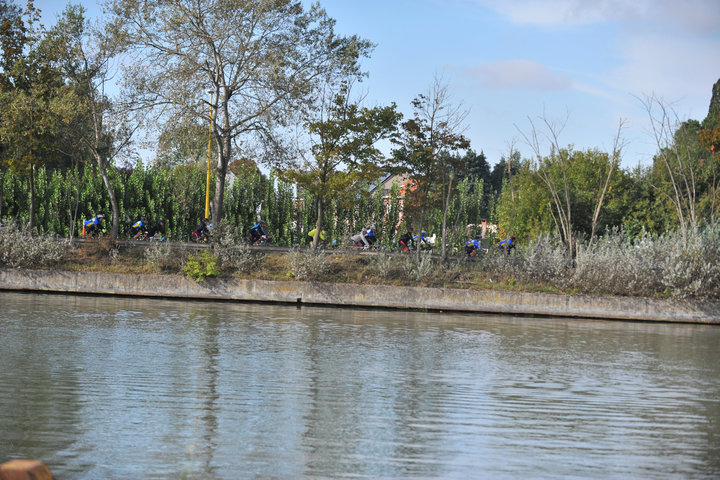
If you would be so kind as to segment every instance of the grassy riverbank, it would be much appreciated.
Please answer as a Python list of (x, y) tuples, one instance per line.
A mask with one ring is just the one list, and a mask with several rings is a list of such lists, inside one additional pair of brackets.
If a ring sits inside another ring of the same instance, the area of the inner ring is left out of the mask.
[(602, 237), (591, 247), (580, 244), (576, 258), (570, 259), (564, 246), (551, 241), (521, 246), (510, 255), (496, 249), (470, 260), (459, 254), (442, 265), (437, 256), (381, 252), (371, 255), (361, 255), (342, 250), (312, 251), (304, 247), (283, 253), (238, 244), (230, 237), (219, 238), (203, 253), (170, 242), (132, 247), (107, 239), (75, 245), (63, 239), (29, 235), (21, 229), (5, 226), (0, 233), (0, 266), (14, 268), (49, 268), (66, 270), (138, 274), (151, 273), (196, 276), (198, 268), (219, 277), (265, 280), (302, 280), (373, 285), (418, 286), (493, 290), (687, 299), (717, 301), (720, 297), (720, 228), (715, 224), (682, 240), (678, 234), (630, 239), (620, 232)]

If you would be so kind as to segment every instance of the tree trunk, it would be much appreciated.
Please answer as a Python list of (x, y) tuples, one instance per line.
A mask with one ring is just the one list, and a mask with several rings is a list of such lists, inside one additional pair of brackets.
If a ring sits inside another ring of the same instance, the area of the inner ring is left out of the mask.
[(225, 185), (227, 168), (232, 155), (232, 137), (227, 133), (230, 129), (228, 105), (229, 97), (226, 89), (224, 90), (223, 99), (218, 107), (221, 111), (223, 124), (224, 128), (219, 132), (216, 125), (216, 141), (218, 148), (218, 162), (216, 170), (217, 174), (216, 181), (216, 187), (213, 199), (213, 211), (211, 214), (213, 223), (217, 224), (221, 222), (223, 210), (224, 190)]
[[(418, 214), (419, 220), (418, 225), (412, 227), (417, 229), (422, 233), (422, 229), (424, 228), (425, 224), (426, 217), (423, 210), (419, 210)], [(420, 198), (428, 198), (430, 190), (428, 185), (428, 187), (424, 188)], [(417, 244), (416, 249), (415, 255), (418, 262), (420, 261), (421, 250)], [(444, 243), (444, 239), (440, 240)], [(421, 190), (418, 188), (418, 192)]]
[(32, 237), (34, 228), (35, 218), (35, 195), (34, 166), (30, 165), (29, 184), (29, 218), (28, 227), (29, 233)]
[(324, 203), (322, 198), (318, 198), (317, 215), (316, 223), (315, 227), (316, 231), (313, 237), (313, 248), (316, 249), (318, 248), (319, 239), (324, 215)]
[[(119, 218), (120, 214), (116, 196), (109, 179), (105, 162), (96, 150), (95, 152), (95, 156), (103, 183), (110, 199), (112, 214), (112, 224), (111, 237), (114, 239), (118, 238), (119, 232)], [(99, 212), (93, 212), (96, 214)]]
[(4, 182), (6, 174), (6, 170), (4, 169), (0, 169), (0, 219), (4, 218), (3, 217), (2, 213), (3, 209), (3, 202), (2, 202), (4, 190)]
[(218, 164), (216, 170), (216, 185), (213, 200), (211, 216), (213, 223), (218, 224), (222, 218), (222, 214), (224, 195), (224, 190), (226, 177), (227, 165), (229, 161), (230, 143), (230, 138), (223, 138), (222, 143), (224, 144), (223, 148), (219, 148), (218, 157)]
[[(446, 245), (447, 231), (447, 217), (452, 193), (453, 183), (454, 176), (451, 173), (447, 186), (447, 190), (446, 195), (444, 199), (442, 223), (442, 236), (441, 259), (441, 263), (445, 264), (447, 257), (447, 249)], [(419, 244), (417, 247), (419, 251)]]
[(613, 173), (619, 164), (621, 157), (621, 153), (625, 143), (621, 140), (621, 136), (624, 123), (621, 119), (619, 124), (618, 131), (615, 137), (612, 156), (609, 162), (609, 170), (599, 197), (597, 201), (593, 215), (591, 227), (591, 233), (588, 245), (588, 249), (592, 247), (596, 232), (600, 212), (606, 195), (609, 191)]
[(70, 241), (75, 237), (80, 199), (79, 179), (75, 176), (78, 171), (78, 161), (76, 158), (73, 162), (72, 172), (73, 172), (69, 188), (73, 188), (74, 192), (74, 198), (70, 198), (71, 193), (68, 191), (68, 205), (70, 212)]

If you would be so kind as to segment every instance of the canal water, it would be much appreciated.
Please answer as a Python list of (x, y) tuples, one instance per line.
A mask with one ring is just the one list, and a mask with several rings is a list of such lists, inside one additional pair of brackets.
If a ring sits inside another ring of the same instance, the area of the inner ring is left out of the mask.
[(57, 479), (269, 479), (402, 478), (425, 479), (572, 479), (577, 478), (720, 479), (720, 327), (343, 309), (29, 294), (0, 292), (0, 463), (13, 458), (38, 458), (47, 464)]

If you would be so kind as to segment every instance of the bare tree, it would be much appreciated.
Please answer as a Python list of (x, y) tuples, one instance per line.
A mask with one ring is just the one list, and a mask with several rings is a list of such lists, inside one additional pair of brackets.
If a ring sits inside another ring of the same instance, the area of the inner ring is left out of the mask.
[[(574, 192), (570, 176), (575, 154), (572, 145), (562, 149), (559, 142), (559, 137), (567, 122), (567, 116), (561, 122), (549, 120), (544, 114), (541, 118), (544, 128), (540, 133), (530, 118), (531, 131), (527, 134), (519, 129), (526, 142), (531, 148), (536, 158), (536, 173), (546, 187), (550, 195), (552, 204), (551, 215), (563, 241), (570, 251), (574, 248), (573, 237), (573, 198)], [(612, 178), (620, 163), (625, 143), (622, 136), (624, 121), (621, 120), (614, 138), (613, 151), (608, 158), (608, 166), (603, 183), (599, 186), (595, 199), (591, 223), (591, 231), (589, 243), (591, 245), (597, 232), (597, 226), (604, 202), (611, 185)], [(543, 155), (542, 144), (542, 138), (550, 143), (550, 151), (547, 156)]]
[(660, 98), (654, 95), (640, 99), (648, 115), (652, 134), (659, 151), (656, 156), (665, 166), (671, 188), (669, 193), (658, 185), (652, 186), (671, 202), (676, 212), (683, 239), (687, 238), (688, 232), (694, 230), (697, 226), (696, 208), (697, 204), (696, 175), (693, 159), (688, 142), (681, 138), (677, 138), (677, 134), (680, 130), (681, 122), (675, 110)]
[(622, 151), (625, 145), (625, 141), (622, 136), (622, 132), (625, 122), (621, 119), (618, 125), (618, 129), (613, 142), (613, 150), (609, 160), (608, 171), (603, 185), (600, 191), (596, 201), (591, 224), (591, 233), (588, 245), (591, 247), (596, 234), (598, 221), (605, 197), (610, 188), (612, 178), (620, 163), (622, 158)]
[[(536, 161), (536, 172), (549, 191), (554, 208), (550, 209), (554, 221), (564, 243), (570, 249), (573, 231), (572, 224), (572, 206), (570, 190), (568, 179), (568, 170), (572, 149), (560, 149), (559, 137), (567, 122), (568, 115), (561, 122), (549, 120), (544, 114), (540, 119), (545, 128), (542, 132), (538, 131), (532, 119), (528, 119), (531, 127), (529, 133), (523, 132), (520, 128), (516, 127), (534, 153)], [(541, 135), (550, 143), (550, 153), (547, 158), (543, 154)], [(554, 177), (550, 167), (554, 165), (558, 167), (561, 174), (559, 183)]]

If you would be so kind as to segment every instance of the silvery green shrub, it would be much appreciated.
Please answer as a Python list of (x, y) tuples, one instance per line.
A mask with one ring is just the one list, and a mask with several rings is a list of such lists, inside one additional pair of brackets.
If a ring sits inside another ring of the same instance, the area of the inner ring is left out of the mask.
[(406, 277), (416, 281), (420, 281), (428, 278), (434, 273), (437, 267), (437, 264), (429, 254), (420, 254), (419, 260), (414, 252), (410, 254), (403, 256), (403, 262), (402, 267), (404, 274)]
[(395, 257), (387, 252), (382, 251), (377, 254), (370, 257), (370, 267), (375, 270), (375, 271), (380, 278), (387, 279), (395, 278), (403, 275), (402, 267)]
[(249, 247), (245, 241), (241, 232), (237, 227), (225, 223), (219, 225), (213, 229), (211, 246), (221, 266), (226, 267), (234, 268), (247, 273), (260, 267), (265, 255)]
[(661, 289), (661, 271), (659, 267), (661, 255), (651, 237), (646, 236), (633, 240), (623, 231), (615, 231), (601, 237), (589, 248), (582, 246), (576, 260), (576, 266), (572, 272), (571, 281), (575, 288), (586, 293), (625, 295), (650, 295)]
[(235, 268), (241, 272), (248, 273), (262, 267), (262, 264), (265, 254), (257, 251), (257, 249), (252, 249), (248, 244), (239, 244), (238, 246), (215, 249), (222, 265), (228, 267)]
[(666, 288), (670, 295), (676, 298), (713, 299), (720, 298), (720, 224), (715, 223), (689, 234), (685, 242), (679, 233), (664, 236), (662, 242), (664, 249), (664, 261), (661, 266), (662, 270), (661, 284)]
[(27, 229), (11, 221), (0, 227), (0, 265), (12, 268), (35, 268), (51, 266), (60, 260), (72, 248), (69, 240), (49, 235), (41, 235), (31, 236)]
[(547, 241), (538, 243), (528, 248), (522, 249), (518, 248), (512, 254), (508, 255), (501, 250), (490, 252), (490, 259), (496, 264), (498, 269), (504, 270), (507, 275), (511, 275), (517, 282), (532, 284), (546, 284), (561, 288), (568, 288), (572, 285), (571, 276), (572, 260), (569, 255), (567, 248), (560, 242)]
[(302, 280), (321, 280), (325, 274), (329, 271), (331, 265), (328, 256), (323, 249), (314, 249), (294, 248), (290, 253), (290, 268), (293, 277)]
[(153, 241), (150, 246), (146, 247), (143, 253), (144, 260), (148, 263), (162, 268), (171, 265), (174, 260), (174, 254), (172, 248), (168, 242), (157, 242)]
[(597, 294), (642, 296), (662, 295), (682, 299), (695, 299), (708, 300), (720, 298), (720, 226), (712, 224), (689, 234), (685, 240), (679, 231), (654, 237), (646, 234), (634, 239), (621, 229), (615, 230), (597, 238), (592, 246), (579, 243), (577, 256), (573, 259), (564, 245), (557, 239), (550, 239), (527, 246), (508, 256), (492, 251), (481, 260), (481, 266), (489, 276), (500, 275), (513, 278), (520, 283), (539, 285), (550, 285), (560, 289), (571, 289), (582, 293)]

